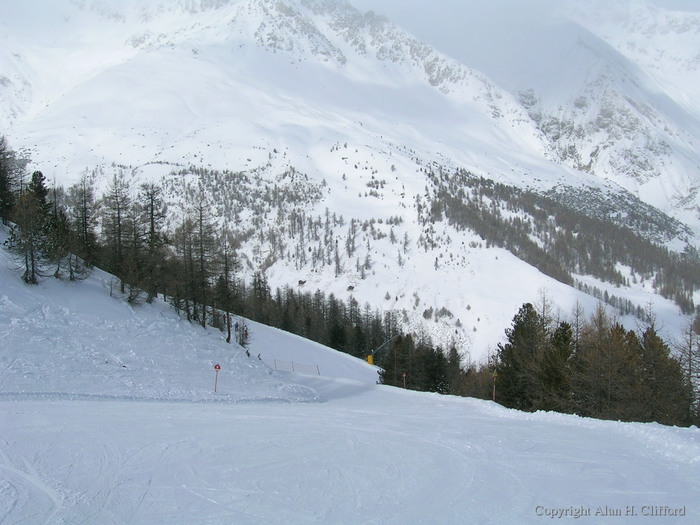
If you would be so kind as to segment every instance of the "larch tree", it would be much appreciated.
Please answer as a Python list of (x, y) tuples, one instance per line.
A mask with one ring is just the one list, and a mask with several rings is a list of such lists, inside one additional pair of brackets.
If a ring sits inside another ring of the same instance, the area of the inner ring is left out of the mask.
[(81, 272), (80, 266), (71, 251), (73, 233), (70, 226), (69, 221), (62, 203), (64, 192), (62, 188), (60, 190), (54, 186), (52, 190), (52, 197), (50, 211), (47, 217), (47, 239), (45, 252), (47, 259), (51, 262), (54, 267), (53, 276), (60, 279), (65, 271), (71, 281), (76, 280)]
[(152, 183), (142, 185), (138, 196), (141, 212), (141, 222), (144, 226), (145, 246), (143, 261), (142, 283), (147, 295), (147, 302), (151, 302), (156, 296), (158, 289), (162, 287), (160, 280), (165, 257), (166, 237), (164, 233), (164, 225), (167, 209), (162, 194), (162, 188)]
[(693, 420), (697, 426), (700, 422), (700, 317), (696, 317), (694, 321), (689, 321), (684, 325), (680, 339), (674, 343), (674, 348), (678, 357), (683, 375), (686, 383), (691, 393), (691, 408)]
[(184, 217), (180, 225), (175, 229), (173, 237), (177, 258), (173, 262), (171, 271), (169, 276), (167, 289), (175, 307), (179, 310), (183, 309), (189, 322), (194, 318), (197, 310), (194, 270), (195, 265), (194, 261), (193, 220), (189, 217)]
[(226, 342), (230, 343), (232, 336), (231, 327), (232, 329), (231, 314), (234, 307), (234, 273), (238, 266), (229, 238), (230, 236), (226, 228), (222, 235), (221, 248), (219, 256), (220, 260), (220, 271), (216, 281), (214, 292), (214, 299), (215, 307), (223, 312), (226, 331)]
[(208, 206), (204, 200), (200, 199), (194, 209), (193, 231), (194, 267), (194, 271), (198, 301), (201, 307), (201, 314), (200, 321), (203, 327), (206, 327), (207, 311), (207, 306), (210, 301), (209, 294), (210, 282), (214, 274), (214, 262), (215, 242), (214, 229), (212, 224)]
[(72, 251), (81, 258), (87, 267), (93, 266), (99, 260), (99, 244), (96, 232), (99, 212), (99, 203), (95, 196), (93, 177), (86, 170), (75, 184), (68, 188), (67, 196), (70, 212), (70, 217), (74, 234), (74, 240)]
[(127, 218), (132, 204), (131, 200), (129, 184), (123, 172), (115, 173), (103, 198), (103, 233), (106, 244), (106, 257), (107, 269), (119, 277), (121, 293), (125, 293), (126, 283), (123, 277), (126, 271), (127, 259)]
[(10, 213), (13, 208), (15, 203), (14, 180), (14, 156), (4, 136), (0, 136), (0, 221), (6, 225), (10, 217)]

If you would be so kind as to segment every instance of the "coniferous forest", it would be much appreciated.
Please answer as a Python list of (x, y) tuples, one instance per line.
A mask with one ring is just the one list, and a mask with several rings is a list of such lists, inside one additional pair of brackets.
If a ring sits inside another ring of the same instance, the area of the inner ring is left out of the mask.
[[(197, 204), (175, 228), (166, 228), (167, 209), (162, 186), (147, 183), (132, 189), (124, 176), (115, 175), (99, 197), (87, 172), (71, 188), (50, 188), (40, 170), (26, 176), (22, 159), (0, 137), (0, 218), (9, 232), (6, 246), (14, 255), (25, 283), (34, 285), (44, 278), (82, 280), (94, 265), (118, 277), (113, 291), (135, 304), (161, 296), (190, 321), (223, 330), (231, 342), (231, 315), (241, 316), (297, 334), (360, 358), (372, 355), (381, 369), (382, 383), (418, 390), (491, 399), (505, 406), (525, 411), (550, 410), (597, 418), (681, 425), (700, 424), (700, 322), (689, 323), (682, 341), (667, 342), (659, 338), (652, 311), (635, 311), (644, 321), (638, 331), (625, 330), (601, 305), (588, 317), (579, 309), (566, 320), (552, 318), (553, 306), (545, 296), (522, 306), (505, 332), (505, 340), (487, 363), (469, 363), (459, 347), (439, 348), (424, 336), (402, 332), (397, 312), (382, 313), (351, 298), (344, 301), (320, 291), (302, 291), (288, 287), (272, 291), (263, 272), (256, 272), (250, 283), (241, 279), (236, 249), (241, 239), (218, 226), (205, 202)], [(662, 294), (674, 298), (685, 312), (693, 312), (692, 291), (700, 287), (697, 254), (674, 254), (623, 226), (574, 213), (550, 196), (535, 195), (456, 172), (453, 176), (430, 175), (435, 187), (430, 204), (418, 209), (430, 221), (446, 219), (458, 228), (471, 228), (492, 244), (503, 245), (550, 276), (574, 285), (573, 273), (586, 273), (614, 281), (624, 279), (614, 265), (622, 260), (639, 274), (655, 275)], [(500, 210), (505, 201), (511, 210), (525, 210), (532, 220), (504, 217)], [(646, 223), (649, 236), (661, 235), (674, 225)], [(608, 243), (601, 249), (592, 233), (604, 227)], [(317, 256), (334, 265), (333, 251)], [(547, 240), (543, 243), (532, 242), (533, 235)], [(237, 343), (246, 342), (237, 331)]]

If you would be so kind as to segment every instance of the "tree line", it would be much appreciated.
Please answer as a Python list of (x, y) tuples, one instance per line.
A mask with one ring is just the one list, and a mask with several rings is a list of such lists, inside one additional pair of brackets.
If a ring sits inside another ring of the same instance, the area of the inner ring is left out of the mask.
[[(549, 276), (569, 285), (575, 285), (574, 274), (590, 275), (619, 286), (628, 286), (631, 280), (648, 280), (659, 295), (674, 301), (685, 314), (697, 313), (692, 295), (700, 288), (700, 254), (689, 244), (682, 253), (671, 251), (654, 239), (668, 239), (683, 232), (677, 222), (641, 203), (616, 200), (611, 203), (593, 190), (585, 192), (569, 188), (565, 194), (553, 192), (546, 195), (498, 183), (457, 169), (454, 173), (427, 172), (433, 186), (430, 207), (430, 221), (437, 221), (445, 219), (458, 229), (469, 229), (480, 235), (487, 244), (503, 247)], [(620, 266), (627, 267), (632, 275), (623, 275)]]
[[(85, 173), (69, 189), (48, 188), (43, 174), (37, 170), (26, 181), (18, 160), (4, 140), (0, 141), (0, 219), (11, 226), (7, 244), (21, 267), (23, 281), (33, 285), (46, 276), (75, 280), (84, 277), (92, 266), (98, 266), (118, 277), (116, 292), (131, 302), (151, 301), (159, 294), (190, 321), (221, 328), (232, 341), (232, 313), (297, 334), (360, 358), (372, 355), (381, 369), (380, 382), (410, 389), (487, 398), (520, 410), (554, 410), (601, 418), (685, 424), (698, 421), (699, 349), (696, 325), (688, 331), (686, 340), (672, 357), (668, 344), (659, 338), (653, 323), (640, 332), (627, 331), (608, 317), (602, 305), (587, 322), (578, 311), (572, 323), (552, 321), (545, 303), (540, 308), (524, 304), (505, 333), (507, 338), (489, 363), (467, 366), (458, 348), (438, 348), (426, 337), (401, 332), (399, 313), (373, 311), (368, 303), (361, 307), (352, 296), (346, 302), (318, 291), (314, 293), (289, 287), (272, 291), (263, 272), (257, 272), (249, 284), (239, 276), (240, 263), (236, 255), (237, 239), (226, 227), (217, 226), (205, 201), (195, 201), (172, 231), (165, 227), (167, 212), (162, 187), (147, 183), (133, 190), (123, 172), (115, 173), (100, 199), (95, 192), (96, 173)], [(353, 254), (357, 224), (351, 220), (345, 250)], [(300, 220), (298, 234), (313, 221)], [(324, 237), (323, 223), (318, 222), (319, 238)], [(328, 250), (325, 257), (331, 265), (334, 253)], [(326, 226), (336, 220), (327, 213)], [(238, 331), (236, 341), (245, 344)]]
[(682, 340), (670, 345), (660, 337), (651, 312), (647, 312), (647, 322), (636, 331), (626, 329), (607, 313), (601, 302), (588, 319), (580, 308), (576, 308), (570, 321), (557, 321), (550, 316), (551, 305), (544, 296), (536, 305), (529, 303), (522, 305), (505, 334), (507, 340), (499, 345), (489, 364), (470, 369), (465, 391), (478, 397), (491, 398), (505, 406), (526, 411), (549, 410), (602, 419), (649, 422), (685, 426), (700, 423), (700, 322), (689, 323)]
[[(97, 265), (118, 277), (117, 290), (128, 302), (151, 301), (159, 294), (190, 321), (219, 328), (227, 333), (227, 341), (238, 335), (237, 342), (245, 344), (241, 331), (231, 331), (232, 314), (277, 327), (363, 359), (381, 349), (375, 357), (383, 370), (378, 379), (385, 383), (417, 390), (452, 393), (451, 381), (460, 373), (460, 359), (455, 348), (447, 359), (442, 350), (433, 346), (430, 341), (401, 333), (395, 311), (383, 314), (366, 304), (362, 308), (354, 298), (343, 301), (318, 291), (314, 293), (295, 290), (289, 287), (272, 291), (264, 274), (257, 271), (249, 284), (236, 275), (239, 265), (227, 232), (217, 232), (206, 206), (197, 204), (168, 237), (163, 228), (165, 208), (159, 189), (151, 184), (141, 185), (135, 200), (131, 197), (128, 184), (123, 176), (115, 175), (102, 199), (97, 200), (88, 175), (66, 191), (47, 189), (43, 173), (35, 171), (27, 185), (17, 192), (17, 201), (2, 217), (13, 221), (7, 245), (24, 269), (23, 280), (33, 285), (48, 275), (47, 268), (53, 268), (52, 277), (75, 280), (84, 277), (92, 266)], [(100, 233), (96, 228), (98, 215), (102, 225)]]
[[(114, 293), (122, 294), (128, 302), (151, 301), (159, 294), (190, 321), (223, 329), (229, 342), (237, 335), (237, 342), (245, 344), (240, 332), (231, 329), (232, 314), (277, 327), (363, 359), (376, 353), (376, 361), (383, 369), (380, 381), (417, 390), (447, 393), (453, 391), (450, 381), (459, 374), (460, 358), (454, 348), (448, 358), (427, 339), (401, 333), (396, 312), (382, 313), (366, 304), (361, 307), (352, 296), (346, 302), (318, 291), (313, 293), (288, 287), (272, 291), (263, 272), (256, 272), (249, 284), (238, 275), (241, 265), (235, 249), (240, 241), (232, 232), (215, 224), (209, 206), (193, 194), (190, 210), (170, 232), (166, 231), (167, 208), (162, 187), (144, 183), (134, 192), (123, 170), (114, 174), (101, 198), (96, 197), (95, 180), (100, 174), (85, 172), (77, 183), (67, 188), (48, 188), (43, 173), (35, 171), (26, 185), (22, 176), (0, 178), (8, 182), (7, 205), (1, 209), (3, 221), (13, 221), (6, 244), (24, 270), (23, 279), (31, 285), (50, 275), (58, 278), (81, 279), (95, 265), (118, 277)], [(291, 212), (292, 235), (326, 244), (317, 255), (310, 249), (310, 255), (324, 260), (323, 264), (335, 264), (338, 249), (330, 233), (333, 226), (342, 225), (342, 220), (327, 212), (324, 220), (313, 220), (297, 212)], [(373, 223), (360, 224), (352, 220), (344, 251), (354, 255), (354, 240), (359, 230), (373, 230)]]

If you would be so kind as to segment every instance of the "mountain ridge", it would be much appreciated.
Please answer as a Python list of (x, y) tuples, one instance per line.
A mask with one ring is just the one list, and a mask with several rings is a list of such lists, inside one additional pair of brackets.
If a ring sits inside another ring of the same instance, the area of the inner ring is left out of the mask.
[[(54, 5), (40, 25), (18, 15), (13, 28), (4, 24), (2, 35), (11, 43), (0, 60), (20, 71), (0, 85), (0, 106), (6, 115), (17, 113), (7, 133), (13, 146), (28, 149), (32, 165), (60, 183), (70, 186), (83, 172), (94, 172), (98, 189), (103, 191), (114, 174), (126, 173), (135, 187), (144, 180), (162, 184), (169, 201), (173, 228), (196, 199), (204, 199), (217, 214), (220, 227), (235, 221), (247, 274), (264, 269), (275, 286), (293, 285), (302, 280), (345, 297), (352, 295), (377, 307), (404, 310), (407, 325), (430, 333), (446, 344), (455, 337), (482, 357), (520, 304), (534, 298), (542, 287), (548, 289), (566, 312), (579, 299), (592, 308), (595, 300), (549, 278), (472, 231), (458, 231), (432, 213), (438, 189), (430, 180), (429, 173), (467, 170), (471, 175), (541, 193), (562, 189), (573, 195), (607, 195), (597, 208), (626, 206), (617, 213), (623, 223), (637, 205), (649, 223), (664, 224), (652, 210), (634, 203), (651, 193), (666, 213), (686, 224), (648, 228), (649, 235), (678, 251), (697, 242), (697, 225), (691, 219), (698, 204), (686, 175), (632, 183), (616, 170), (613, 182), (597, 175), (591, 161), (596, 145), (603, 156), (617, 160), (623, 151), (641, 149), (639, 165), (677, 148), (639, 123), (660, 118), (620, 88), (632, 80), (616, 80), (609, 116), (603, 113), (605, 97), (553, 111), (541, 93), (513, 93), (477, 70), (431, 48), (380, 15), (360, 12), (344, 1), (248, 1), (180, 2), (162, 13), (156, 4), (74, 2), (69, 13)], [(294, 237), (289, 221), (295, 214), (314, 224), (332, 223), (330, 230), (337, 244), (346, 240), (350, 220), (362, 226), (355, 249), (340, 254), (341, 274), (330, 264), (314, 265), (299, 254), (326, 249)], [(653, 291), (651, 275), (637, 286), (627, 286), (622, 293), (638, 304), (658, 300), (660, 310), (675, 311)], [(42, 28), (57, 16), (76, 31), (65, 34), (55, 28), (32, 46), (17, 36), (23, 27)], [(255, 203), (251, 196), (263, 197), (284, 189), (305, 198)], [(451, 310), (455, 318), (426, 323), (423, 313), (431, 308)], [(484, 286), (479, 281), (499, 280), (495, 274), (512, 273), (509, 287)], [(604, 137), (620, 138), (606, 144), (589, 131), (595, 125)], [(53, 38), (64, 54), (45, 51)], [(615, 294), (613, 283), (595, 282)], [(231, 195), (208, 196), (221, 187)], [(508, 216), (505, 203), (490, 202)], [(407, 239), (404, 249), (393, 239)]]

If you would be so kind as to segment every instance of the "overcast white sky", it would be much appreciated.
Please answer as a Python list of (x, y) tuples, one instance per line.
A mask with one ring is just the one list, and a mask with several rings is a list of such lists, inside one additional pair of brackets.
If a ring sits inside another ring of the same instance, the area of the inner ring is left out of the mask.
[[(447, 52), (456, 39), (476, 42), (483, 32), (507, 31), (509, 27), (526, 26), (545, 18), (564, 3), (560, 0), (370, 0), (349, 0), (349, 2), (361, 11), (371, 11), (385, 15), (394, 22), (441, 50)], [(648, 0), (654, 4), (671, 9), (700, 12), (700, 0)]]
[[(503, 6), (519, 4), (523, 7), (530, 7), (549, 4), (553, 5), (557, 4), (561, 5), (562, 1), (550, 0), (433, 0), (429, 2), (423, 0), (348, 0), (351, 4), (363, 11), (373, 10), (378, 13), (383, 13), (393, 19), (399, 16), (416, 21), (424, 20), (426, 16), (433, 17), (439, 17), (446, 11), (456, 13), (463, 11), (471, 11), (486, 4), (494, 4)], [(700, 0), (648, 0), (653, 4), (672, 9), (700, 11)]]
[[(497, 62), (502, 62), (506, 54), (510, 55), (523, 43), (528, 43), (533, 33), (539, 36), (551, 29), (552, 14), (566, 4), (562, 0), (347, 0), (362, 12), (369, 11), (385, 15), (392, 21), (440, 51), (492, 76), (498, 76), (498, 72), (492, 70), (490, 66)], [(670, 9), (700, 12), (700, 0), (646, 0), (658, 6)], [(577, 0), (577, 6), (585, 5), (588, 0)], [(628, 0), (632, 2), (641, 2), (645, 0)], [(565, 30), (566, 26), (562, 25), (559, 30)]]

